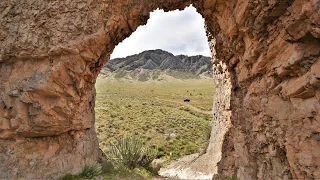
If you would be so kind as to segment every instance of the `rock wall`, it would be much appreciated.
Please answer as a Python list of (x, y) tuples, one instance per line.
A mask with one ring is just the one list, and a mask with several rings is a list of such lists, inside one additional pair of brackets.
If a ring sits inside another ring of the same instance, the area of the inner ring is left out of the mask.
[(214, 24), (207, 23), (210, 29), (219, 27), (221, 29), (211, 32), (216, 39), (217, 58), (228, 65), (232, 86), (230, 107), (231, 113), (231, 127), (225, 137), (223, 147), (221, 160), (218, 165), (218, 174), (230, 176), (235, 173), (241, 179), (320, 179), (320, 141), (319, 137), (320, 127), (320, 101), (319, 97), (320, 69), (320, 1), (306, 0), (284, 1), (261, 1), (240, 0), (236, 1), (216, 1), (215, 8), (212, 12), (216, 20)]
[(5, 0), (0, 3), (0, 143), (0, 178), (53, 178), (69, 172), (75, 173), (85, 164), (97, 160), (99, 156), (98, 145), (94, 129), (95, 80), (101, 68), (109, 58), (115, 46), (134, 31), (140, 25), (145, 24), (151, 11), (157, 8), (168, 10), (182, 9), (192, 3), (205, 19), (208, 39), (212, 49), (218, 87), (214, 104), (214, 124), (207, 155), (218, 161), (218, 176), (231, 175), (235, 174), (241, 179), (320, 179), (320, 112), (320, 59), (320, 0), (169, 0), (165, 1), (155, 0), (146, 1), (118, 0), (75, 1)]

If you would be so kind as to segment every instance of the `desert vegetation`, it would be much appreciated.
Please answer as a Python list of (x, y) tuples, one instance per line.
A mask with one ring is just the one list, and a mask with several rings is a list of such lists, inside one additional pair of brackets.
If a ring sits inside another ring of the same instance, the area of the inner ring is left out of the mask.
[(191, 99), (190, 104), (202, 110), (209, 111), (212, 107), (212, 102), (213, 86), (211, 81), (207, 80), (197, 80), (161, 82), (152, 81), (144, 82), (121, 80), (99, 79), (96, 84), (97, 95), (96, 100), (96, 127), (101, 148), (104, 152), (108, 152), (112, 144), (125, 137), (130, 136), (135, 136), (139, 137), (151, 147), (158, 150), (157, 158), (176, 159), (182, 156), (202, 151), (206, 148), (210, 132), (210, 127), (211, 115), (195, 111), (182, 104), (173, 102), (166, 100), (174, 100), (181, 103), (186, 98)]
[(125, 168), (129, 169), (133, 169), (140, 166), (141, 167), (148, 168), (151, 162), (156, 158), (157, 154), (157, 150), (153, 148), (149, 148), (142, 140), (136, 137), (127, 137), (120, 140), (118, 140), (116, 144), (112, 146), (106, 155), (107, 156), (107, 160), (111, 162), (115, 168), (119, 169), (123, 169)]
[[(210, 135), (210, 123), (213, 116), (202, 112), (210, 112), (212, 105), (213, 83), (210, 79), (184, 80), (148, 81), (142, 82), (131, 80), (121, 79), (99, 78), (96, 83), (96, 129), (98, 136), (100, 147), (106, 155), (108, 162), (112, 164), (109, 168), (117, 172), (112, 174), (124, 175), (132, 173), (138, 176), (147, 177), (155, 175), (156, 171), (151, 168), (150, 164), (153, 159), (161, 159), (165, 164), (186, 155), (205, 151)], [(184, 102), (185, 99), (190, 99), (190, 102)]]

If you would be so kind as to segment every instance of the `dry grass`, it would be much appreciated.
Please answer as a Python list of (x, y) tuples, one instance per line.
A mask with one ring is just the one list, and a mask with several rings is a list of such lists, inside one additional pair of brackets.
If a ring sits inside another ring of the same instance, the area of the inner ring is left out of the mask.
[(205, 111), (212, 109), (213, 85), (212, 80), (189, 80), (183, 81), (179, 80), (167, 82), (158, 82), (154, 81), (140, 82), (124, 80), (98, 79), (96, 85), (97, 94), (96, 99), (96, 125), (100, 146), (106, 153), (111, 145), (118, 139), (128, 136), (138, 136), (150, 146), (158, 149), (158, 157), (170, 159), (175, 159), (181, 156), (201, 151), (206, 148), (210, 132), (210, 126), (211, 116), (194, 111), (188, 108), (176, 103), (160, 100), (163, 99), (182, 101), (187, 98), (192, 101), (189, 103)]

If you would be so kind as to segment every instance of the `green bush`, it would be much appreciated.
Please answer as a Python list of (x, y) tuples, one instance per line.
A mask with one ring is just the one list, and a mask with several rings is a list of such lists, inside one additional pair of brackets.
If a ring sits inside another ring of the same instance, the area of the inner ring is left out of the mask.
[(83, 178), (92, 178), (101, 174), (101, 168), (100, 166), (96, 164), (91, 164), (93, 165), (85, 165), (82, 170), (82, 171), (79, 175)]
[(145, 152), (141, 159), (140, 158), (139, 165), (142, 165), (140, 166), (145, 167), (147, 168), (155, 158), (157, 158), (158, 153), (157, 149), (147, 147), (145, 150)]
[(77, 175), (73, 175), (69, 173), (65, 175), (60, 179), (63, 180), (80, 180), (81, 178)]
[(114, 172), (114, 168), (112, 163), (109, 161), (105, 161), (101, 163), (101, 169), (102, 173), (107, 174), (113, 173)]
[(118, 141), (115, 145), (111, 147), (110, 151), (107, 154), (107, 158), (112, 162), (115, 167), (119, 169), (124, 167), (126, 168), (133, 169), (139, 166), (148, 167), (149, 165), (156, 157), (157, 156), (156, 151), (151, 149), (142, 142), (141, 139), (134, 137), (128, 137)]

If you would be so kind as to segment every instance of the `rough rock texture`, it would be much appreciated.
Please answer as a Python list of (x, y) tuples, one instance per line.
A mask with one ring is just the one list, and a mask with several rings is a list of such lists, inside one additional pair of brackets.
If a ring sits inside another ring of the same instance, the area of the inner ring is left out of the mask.
[(84, 164), (98, 159), (98, 145), (94, 130), (94, 84), (99, 71), (108, 59), (115, 45), (131, 34), (138, 26), (146, 23), (150, 11), (160, 7), (166, 10), (182, 9), (192, 2), (205, 19), (207, 33), (213, 54), (216, 83), (219, 83), (214, 104), (214, 124), (209, 148), (206, 155), (209, 164), (218, 164), (218, 176), (237, 174), (240, 179), (320, 179), (320, 90), (320, 0), (164, 0), (117, 0), (75, 1), (5, 0), (0, 2), (0, 140), (0, 178), (40, 178), (57, 177), (63, 173), (76, 172)]
[(214, 36), (217, 40), (216, 48), (217, 58), (227, 64), (231, 75), (232, 88), (230, 109), (232, 126), (225, 137), (221, 160), (218, 165), (219, 174), (231, 176), (235, 172), (240, 179), (320, 179), (320, 138), (320, 100), (319, 96), (320, 48), (320, 1), (306, 0), (284, 1), (259, 1), (240, 0), (227, 2), (218, 1), (215, 5), (217, 22), (220, 28)]

